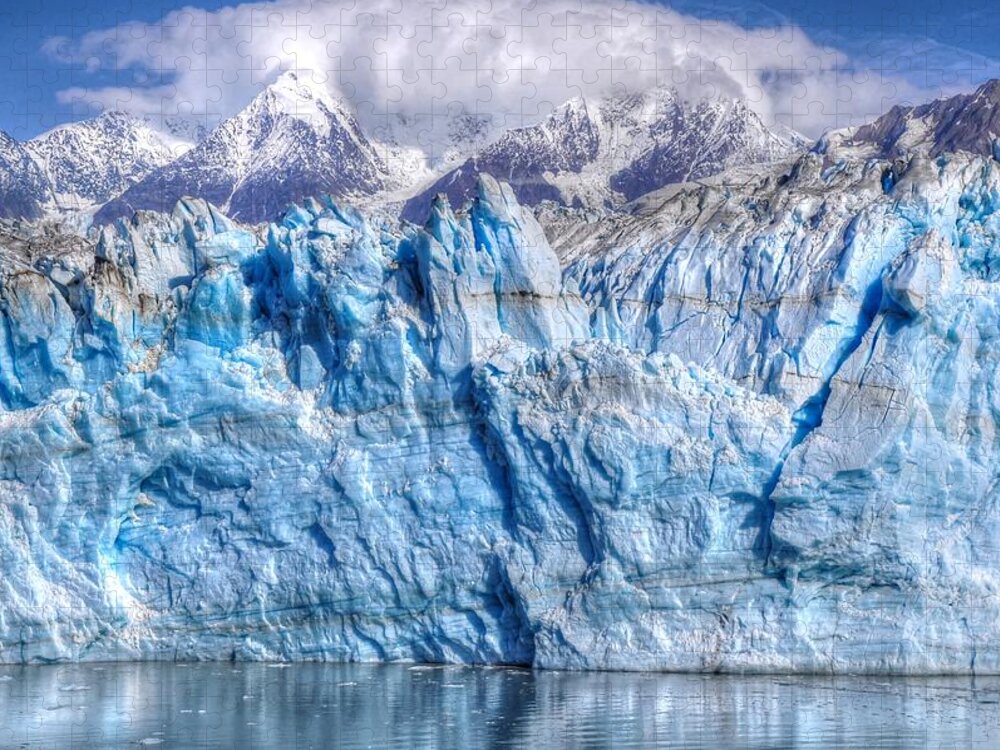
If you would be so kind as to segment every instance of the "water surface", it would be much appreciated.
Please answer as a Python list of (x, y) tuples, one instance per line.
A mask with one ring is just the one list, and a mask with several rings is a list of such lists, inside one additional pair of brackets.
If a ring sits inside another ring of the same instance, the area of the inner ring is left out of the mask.
[(520, 669), (312, 664), (308, 665), (127, 663), (59, 666), (0, 667), (0, 748), (282, 748), (496, 748), (517, 747), (594, 748), (667, 747), (690, 748), (1000, 748), (1000, 678), (892, 678), (748, 677), (612, 673), (533, 672)]

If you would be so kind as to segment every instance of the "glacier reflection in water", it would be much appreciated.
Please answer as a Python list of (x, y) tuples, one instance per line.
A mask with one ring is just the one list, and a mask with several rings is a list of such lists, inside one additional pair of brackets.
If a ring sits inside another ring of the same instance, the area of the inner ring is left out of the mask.
[(625, 748), (641, 746), (735, 748), (815, 747), (919, 748), (1000, 747), (1000, 678), (748, 677), (622, 673), (535, 672), (502, 668), (304, 664), (284, 666), (249, 663), (121, 663), (0, 668), (0, 746), (18, 748), (118, 748), (151, 746), (187, 748), (278, 748), (457, 747), (558, 747)]

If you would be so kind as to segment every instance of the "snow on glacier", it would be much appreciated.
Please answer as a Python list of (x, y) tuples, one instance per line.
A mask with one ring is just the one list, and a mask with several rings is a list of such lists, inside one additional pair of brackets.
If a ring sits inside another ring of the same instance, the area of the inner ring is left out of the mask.
[(917, 157), (904, 166), (846, 156), (828, 143), (787, 165), (670, 188), (644, 198), (631, 213), (592, 223), (567, 219), (550, 241), (509, 189), (485, 177), (468, 212), (437, 201), (423, 229), (325, 202), (309, 202), (256, 234), (199, 201), (181, 201), (171, 215), (145, 214), (104, 229), (95, 250), (59, 253), (4, 267), (0, 310), (0, 533), (4, 592), (0, 599), (0, 659), (7, 661), (124, 658), (400, 659), (586, 668), (916, 672), (999, 672), (997, 433), (997, 164), (980, 156)]

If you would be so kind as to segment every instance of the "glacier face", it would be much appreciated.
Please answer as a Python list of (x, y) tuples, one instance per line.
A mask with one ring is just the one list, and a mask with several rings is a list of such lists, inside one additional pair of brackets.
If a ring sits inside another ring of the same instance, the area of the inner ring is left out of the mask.
[(5, 264), (0, 289), (0, 534), (4, 593), (0, 600), (0, 660), (131, 658), (413, 659), (582, 668), (913, 672), (1000, 672), (996, 378), (1000, 177), (995, 161), (974, 155), (917, 156), (905, 163), (856, 158), (848, 145), (829, 143), (782, 167), (669, 188), (645, 197), (631, 213), (590, 223), (570, 212), (544, 230), (508, 189), (485, 177), (468, 212), (437, 202), (422, 229), (311, 201), (256, 235), (200, 201), (181, 201), (171, 215), (144, 214), (103, 230), (95, 249), (79, 247)]

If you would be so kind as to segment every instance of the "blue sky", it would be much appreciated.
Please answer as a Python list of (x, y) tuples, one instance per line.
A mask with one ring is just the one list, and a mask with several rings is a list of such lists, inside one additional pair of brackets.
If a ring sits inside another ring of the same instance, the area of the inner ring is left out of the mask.
[(97, 86), (111, 84), (122, 76), (114, 68), (88, 72), (86, 66), (58, 60), (44, 50), (46, 41), (59, 36), (75, 38), (94, 30), (112, 28), (129, 21), (157, 22), (171, 11), (186, 5), (211, 10), (232, 4), (216, 0), (176, 3), (153, 2), (145, 3), (139, 0), (23, 0), (9, 0), (0, 11), (0, 128), (20, 139), (28, 138), (55, 125), (78, 119), (85, 111), (58, 101), (56, 92), (77, 86)]
[[(425, 107), (430, 99), (523, 114), (534, 98), (553, 104), (562, 94), (538, 73), (520, 73), (517, 86), (443, 72), (449, 55), (463, 56), (462, 50), (439, 45), (437, 36), (427, 48), (407, 47), (385, 57), (387, 68), (405, 67), (432, 48), (434, 75), (411, 71), (396, 86), (374, 87), (382, 40), (340, 32), (343, 19), (358, 23), (349, 13), (328, 2), (322, 14), (306, 12), (292, 0), (233, 7), (214, 0), (189, 4), (204, 13), (171, 17), (181, 5), (120, 0), (28, 0), (0, 11), (0, 128), (23, 140), (55, 125), (111, 107), (156, 114), (182, 112), (210, 124), (238, 109), (282, 67), (331, 68), (324, 58), (335, 56), (341, 66), (334, 75), (342, 93), (373, 109)], [(969, 0), (901, 2), (873, 0), (834, 4), (787, 0), (753, 3), (685, 1), (677, 3), (637, 3), (644, 23), (653, 23), (661, 8), (675, 33), (687, 35), (675, 43), (662, 29), (656, 65), (694, 45), (704, 60), (727, 56), (725, 82), (702, 74), (680, 76), (694, 92), (701, 86), (735, 85), (757, 102), (764, 115), (807, 132), (867, 119), (896, 101), (914, 101), (964, 90), (1000, 73), (1000, 16)], [(502, 69), (544, 55), (555, 68), (563, 58), (553, 52), (553, 30), (509, 28), (511, 18), (527, 18), (519, 3), (505, 7), (493, 0), (516, 45), (485, 49), (476, 60), (495, 59), (493, 78), (502, 77)], [(628, 36), (616, 28), (617, 54), (622, 66), (645, 67), (643, 34)], [(580, 69), (599, 64), (604, 51), (581, 32), (568, 67)], [(489, 8), (489, 0), (452, 0), (449, 8), (469, 19), (473, 8)], [(416, 2), (408, 21), (417, 25), (442, 3)], [(563, 80), (568, 92), (599, 85), (550, 75)], [(562, 9), (566, 4), (544, 0), (535, 5), (541, 11)], [(367, 78), (342, 61), (361, 59)], [(289, 28), (292, 6), (303, 20)], [(368, 3), (371, 9), (394, 7), (389, 1)], [(741, 29), (754, 37), (744, 48)], [(464, 69), (472, 65), (465, 58), (453, 66)], [(619, 22), (640, 25), (631, 18)]]

